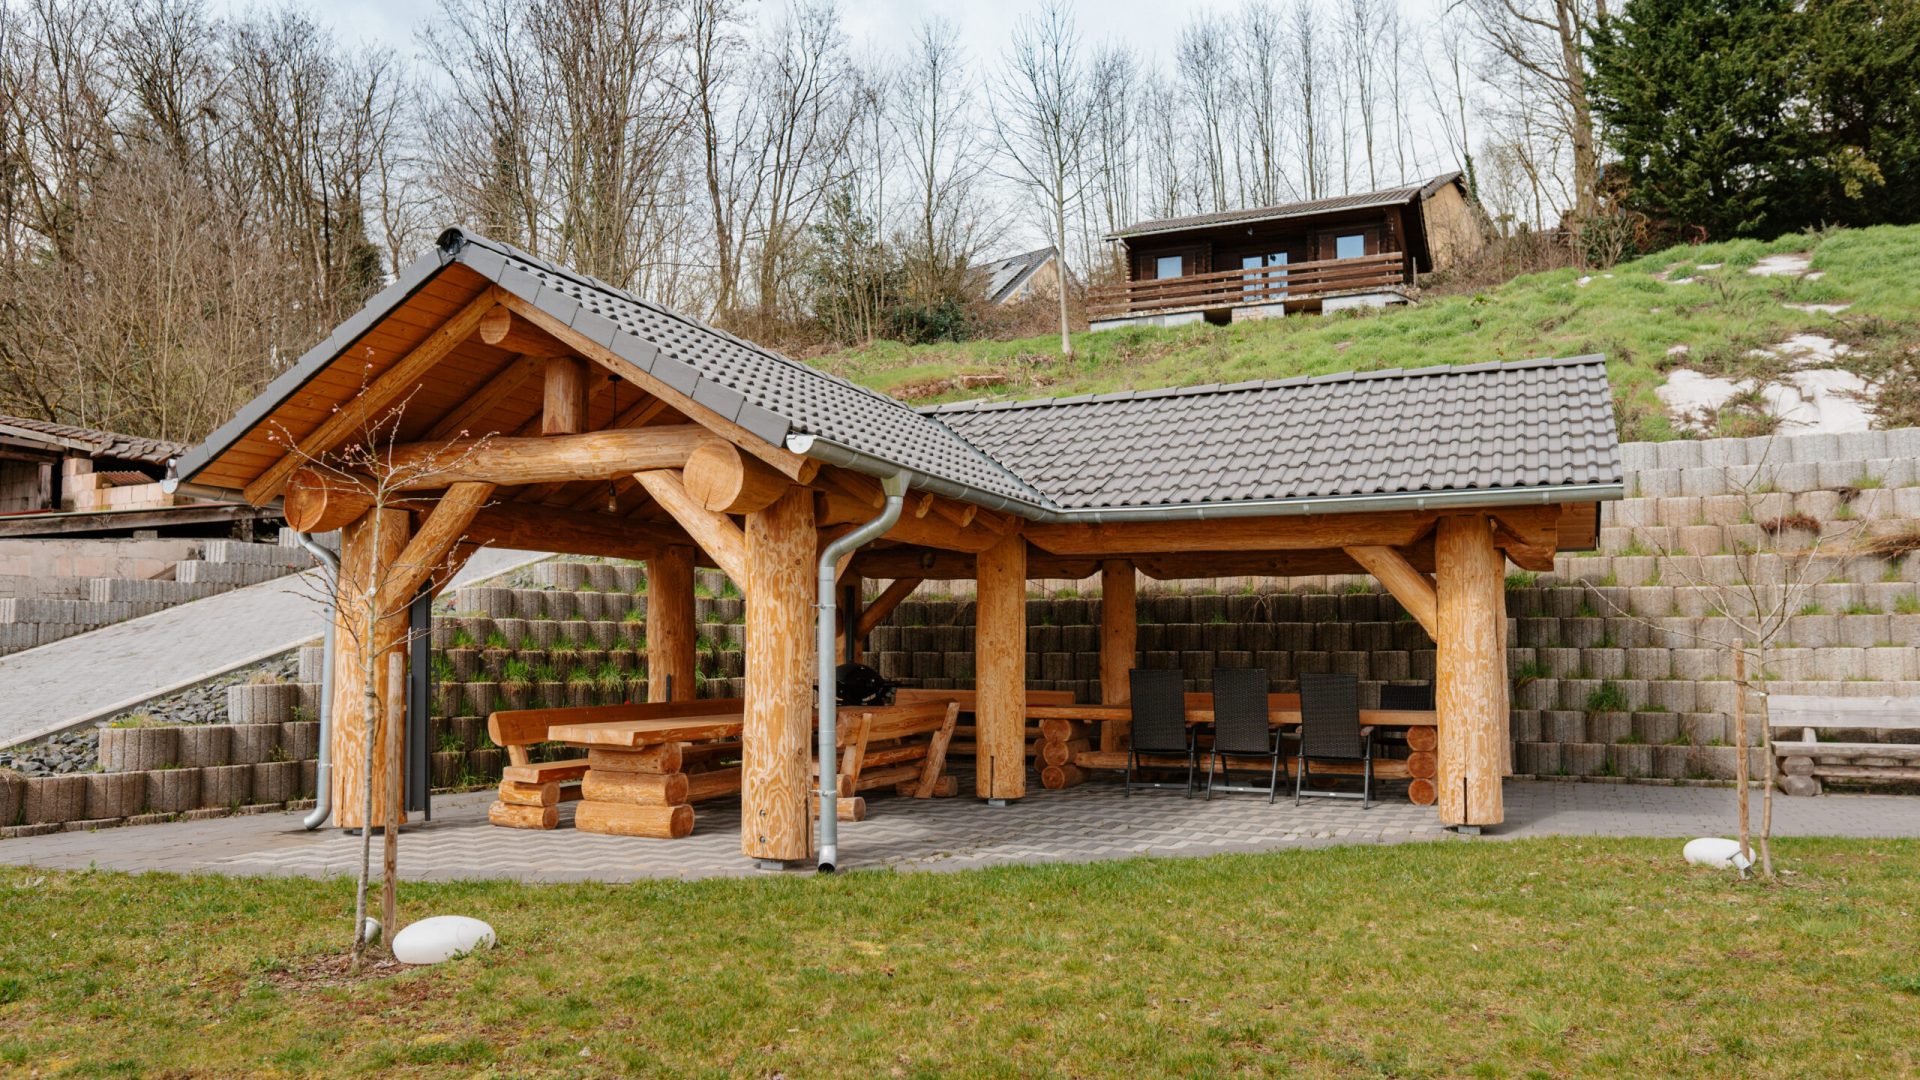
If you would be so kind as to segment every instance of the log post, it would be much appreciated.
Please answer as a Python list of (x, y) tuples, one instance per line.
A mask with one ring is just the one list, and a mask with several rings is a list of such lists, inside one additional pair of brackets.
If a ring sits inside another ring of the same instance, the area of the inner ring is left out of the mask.
[(1477, 826), (1497, 824), (1503, 820), (1502, 783), (1507, 754), (1503, 747), (1506, 725), (1500, 711), (1505, 698), (1505, 647), (1500, 635), (1504, 561), (1494, 544), (1491, 522), (1483, 515), (1443, 517), (1437, 525), (1436, 554), (1438, 614), (1436, 701), (1439, 725), (1437, 785), (1441, 820), (1448, 825)]
[[(1100, 660), (1101, 704), (1112, 706), (1130, 701), (1130, 670), (1134, 667), (1137, 649), (1136, 570), (1130, 559), (1108, 559), (1101, 563), (1101, 645)], [(1124, 750), (1128, 745), (1130, 723), (1126, 721), (1107, 721), (1101, 726), (1100, 747), (1104, 750)]]
[[(342, 531), (339, 587), (336, 596), (336, 649), (334, 658), (331, 737), (334, 821), (340, 828), (359, 828), (369, 823), (363, 819), (367, 741), (374, 733), (365, 706), (367, 692), (362, 649), (368, 641), (376, 651), (373, 668), (377, 700), (389, 701), (387, 657), (404, 639), (409, 625), (406, 602), (377, 611), (371, 626), (367, 617), (368, 593), (396, 572), (396, 565), (410, 538), (410, 515), (404, 509), (371, 510)], [(375, 743), (372, 824), (387, 820), (388, 787), (381, 779), (400, 767), (383, 744)], [(399, 821), (406, 820), (402, 806)]]
[(646, 563), (648, 590), (646, 620), (647, 630), (648, 700), (652, 702), (687, 701), (695, 699), (695, 608), (693, 551), (691, 547), (676, 545), (664, 548)]
[(1018, 799), (1025, 795), (1026, 774), (1025, 733), (1026, 616), (1026, 543), (1017, 532), (977, 555), (976, 698), (976, 795), (991, 800)]
[(742, 852), (752, 859), (785, 863), (808, 859), (812, 853), (809, 809), (815, 596), (814, 567), (816, 540), (812, 493), (795, 485), (766, 508), (748, 515), (745, 532), (748, 557), (745, 715), (742, 738)]
[(585, 430), (588, 396), (587, 362), (576, 357), (560, 356), (548, 359), (545, 364), (542, 427), (542, 435), (570, 435)]

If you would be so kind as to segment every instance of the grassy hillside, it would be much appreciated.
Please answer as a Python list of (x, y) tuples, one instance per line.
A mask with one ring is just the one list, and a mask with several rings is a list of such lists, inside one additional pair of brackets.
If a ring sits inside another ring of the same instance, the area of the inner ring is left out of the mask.
[[(1169, 329), (1130, 329), (1076, 335), (1076, 358), (1063, 361), (1055, 337), (910, 346), (881, 342), (814, 360), (828, 370), (912, 401), (925, 403), (985, 396), (1023, 398), (1320, 374), (1350, 370), (1598, 353), (1608, 356), (1624, 438), (1659, 439), (1676, 435), (1653, 391), (1676, 363), (1722, 375), (1767, 375), (1784, 369), (1784, 361), (1751, 353), (1804, 332), (1833, 338), (1851, 347), (1843, 364), (1885, 388), (1884, 427), (1915, 423), (1916, 352), (1920, 350), (1920, 227), (1878, 227), (1668, 249), (1599, 273), (1565, 270), (1529, 275), (1477, 295), (1438, 297), (1390, 311)], [(1765, 255), (1809, 254), (1811, 274), (1760, 277), (1747, 271)], [(1850, 304), (1839, 314), (1799, 310), (1787, 304)], [(1676, 345), (1688, 346), (1683, 358), (1668, 352)]]

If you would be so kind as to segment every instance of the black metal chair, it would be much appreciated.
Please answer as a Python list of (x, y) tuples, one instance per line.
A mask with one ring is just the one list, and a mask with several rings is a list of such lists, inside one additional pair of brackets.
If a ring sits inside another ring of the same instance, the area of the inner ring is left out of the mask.
[(1430, 683), (1414, 684), (1390, 684), (1382, 686), (1380, 692), (1380, 709), (1385, 710), (1414, 711), (1433, 711), (1435, 707), (1434, 686)]
[[(1373, 728), (1360, 725), (1357, 676), (1341, 674), (1302, 674), (1300, 680), (1302, 722), (1299, 734), (1300, 746), (1298, 763), (1295, 772), (1295, 801), (1297, 806), (1303, 796), (1360, 799), (1364, 809), (1370, 807), (1373, 778)], [(1331, 760), (1363, 763), (1361, 793), (1305, 790), (1311, 760)]]
[(1172, 789), (1183, 785), (1135, 780), (1141, 755), (1185, 756), (1188, 767), (1185, 792), (1189, 799), (1193, 792), (1198, 761), (1194, 731), (1187, 725), (1183, 675), (1177, 670), (1134, 670), (1130, 671), (1131, 734), (1125, 783), (1127, 797), (1137, 787)]
[[(1266, 793), (1271, 804), (1277, 796), (1279, 782), (1285, 775), (1284, 755), (1279, 731), (1270, 725), (1268, 703), (1268, 676), (1264, 669), (1249, 670), (1215, 670), (1213, 680), (1214, 735), (1207, 777), (1207, 799), (1212, 799), (1217, 773), (1221, 778), (1220, 790), (1233, 792)], [(1226, 755), (1243, 758), (1267, 758), (1270, 763), (1269, 785), (1264, 789), (1250, 785), (1234, 786), (1226, 763)]]

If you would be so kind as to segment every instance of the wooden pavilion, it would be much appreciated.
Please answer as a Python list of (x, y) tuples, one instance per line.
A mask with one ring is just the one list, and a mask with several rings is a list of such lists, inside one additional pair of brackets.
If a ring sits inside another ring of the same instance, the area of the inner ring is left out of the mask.
[[(1123, 700), (1135, 658), (1132, 594), (1138, 573), (1157, 579), (1371, 572), (1437, 642), (1438, 814), (1450, 825), (1497, 824), (1508, 755), (1504, 564), (1549, 570), (1555, 551), (1592, 546), (1599, 502), (1622, 494), (1605, 364), (1597, 357), (1369, 373), (1006, 404), (977, 403), (918, 410), (472, 232), (448, 230), (427, 254), (177, 465), (176, 483), (282, 509), (296, 530), (343, 532), (337, 629), (393, 650), (407, 636), (406, 604), (482, 544), (646, 560), (649, 696), (695, 696), (694, 567), (724, 570), (746, 593), (746, 686), (741, 736), (742, 852), (758, 860), (809, 860), (817, 609), (859, 639), (924, 579), (968, 577), (977, 581), (977, 796), (1002, 801), (1026, 794), (1026, 581), (1099, 575), (1104, 590), (1101, 687), (1107, 704)], [(362, 668), (341, 649), (330, 678), (334, 822), (358, 827), (367, 728)], [(327, 463), (373, 428), (403, 490), (379, 501)], [(881, 515), (904, 484), (896, 522), (833, 567), (839, 595), (817, 596), (816, 561), (827, 546)], [(355, 622), (370, 584), (382, 599), (373, 628)], [(876, 602), (859, 611), (860, 580), (890, 580)], [(376, 776), (401, 767), (383, 745), (372, 756)], [(1124, 728), (1108, 725), (1106, 748), (1124, 746)], [(387, 786), (378, 783), (373, 822), (383, 820)]]

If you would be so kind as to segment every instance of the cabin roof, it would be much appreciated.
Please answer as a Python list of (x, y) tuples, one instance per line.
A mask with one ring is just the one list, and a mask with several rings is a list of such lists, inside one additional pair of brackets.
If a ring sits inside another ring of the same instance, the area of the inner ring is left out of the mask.
[(1066, 510), (1377, 495), (1619, 484), (1622, 472), (1603, 357), (1584, 357), (1382, 371), (1006, 403), (973, 402), (939, 406), (927, 410)]
[[(731, 436), (786, 446), (789, 434), (810, 435), (946, 484), (960, 498), (1042, 518), (1060, 511), (1443, 492), (1471, 496), (1502, 489), (1564, 489), (1571, 499), (1617, 497), (1621, 473), (1605, 366), (1600, 357), (1395, 370), (1020, 402), (969, 402), (918, 409), (512, 247), (460, 230), (447, 230), (440, 244), (177, 465), (176, 475), (190, 482), (205, 474), (236, 490), (252, 482), (283, 452), (260, 432), (291, 417), (284, 434), (302, 440), (372, 376), (494, 284), (738, 427)], [(430, 371), (407, 422), (422, 426), (453, 412), (512, 357), (472, 339)], [(539, 381), (495, 418), (538, 424)]]
[(992, 303), (999, 303), (1016, 291), (1056, 255), (1052, 245), (976, 266), (973, 271), (987, 276), (986, 299)]
[(75, 451), (89, 457), (161, 465), (187, 451), (185, 445), (162, 440), (24, 417), (0, 416), (0, 437), (17, 442), (37, 443), (52, 451)]
[(1462, 173), (1455, 171), (1436, 176), (1426, 182), (1373, 192), (1352, 194), (1253, 208), (1199, 214), (1142, 221), (1106, 235), (1106, 240), (1118, 240), (1227, 225), (1244, 224), (1314, 216), (1329, 213), (1397, 205), (1428, 198), (1448, 184), (1461, 181)]

